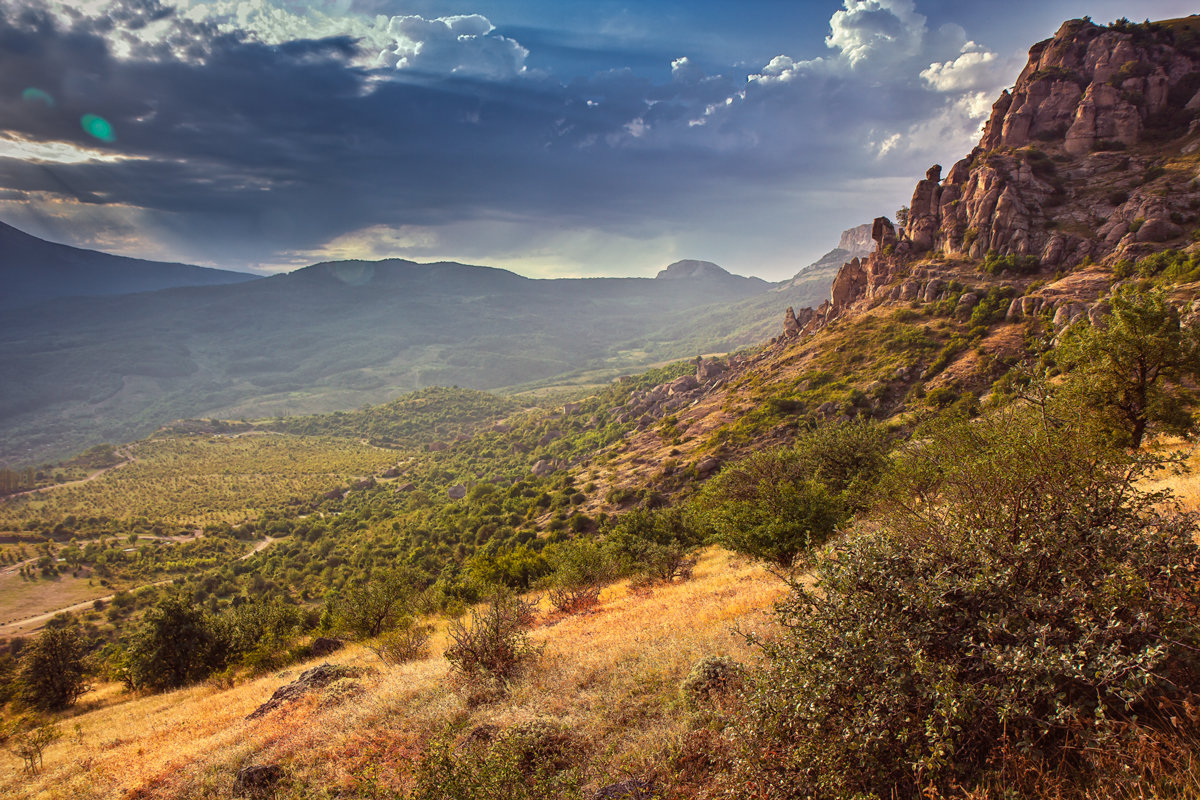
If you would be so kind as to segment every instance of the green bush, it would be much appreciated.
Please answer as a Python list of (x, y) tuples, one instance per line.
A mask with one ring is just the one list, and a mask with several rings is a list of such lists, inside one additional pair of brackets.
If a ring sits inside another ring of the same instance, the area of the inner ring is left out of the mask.
[(1041, 267), (1040, 262), (1035, 256), (1010, 254), (1002, 256), (994, 250), (989, 250), (981, 267), (983, 272), (992, 275), (1005, 271), (1011, 274), (1029, 274), (1038, 272)]
[(481, 726), (456, 743), (453, 732), (446, 732), (432, 740), (414, 769), (414, 787), (408, 800), (564, 800), (583, 797), (583, 769), (578, 763), (581, 743), (565, 729), (545, 723), (534, 722), (501, 732), (493, 726)]
[(704, 488), (696, 502), (722, 546), (788, 569), (812, 547), (821, 544), (856, 511), (864, 506), (868, 490), (883, 468), (888, 448), (887, 437), (879, 427), (865, 420), (821, 426), (802, 434), (793, 447), (761, 451), (725, 469)]
[[(1200, 562), (1194, 518), (1167, 513), (1160, 497), (1135, 491), (1135, 481), (1159, 465), (1145, 456), (1103, 448), (1077, 418), (1012, 411), (980, 422), (955, 419), (924, 431), (897, 461), (876, 516), (816, 557), (813, 585), (796, 582), (778, 612), (784, 635), (760, 641), (767, 666), (754, 676), (745, 739), (747, 758), (738, 781), (761, 798), (919, 797), (999, 790), (1014, 796), (1042, 796), (1018, 783), (1067, 774), (1084, 786), (1104, 763), (1121, 763), (1131, 787), (1144, 777), (1129, 765), (1134, 743), (1156, 731), (1174, 737), (1172, 719), (1200, 687), (1200, 629), (1194, 611), (1200, 601)], [(1004, 771), (1019, 756), (1024, 766), (1020, 773)]]

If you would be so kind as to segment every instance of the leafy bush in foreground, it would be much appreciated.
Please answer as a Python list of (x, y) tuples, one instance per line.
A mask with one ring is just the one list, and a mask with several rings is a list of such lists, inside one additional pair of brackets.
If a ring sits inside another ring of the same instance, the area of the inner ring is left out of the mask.
[[(1143, 456), (1101, 448), (1080, 426), (1014, 412), (977, 424), (959, 420), (936, 427), (898, 459), (881, 515), (816, 556), (814, 586), (793, 582), (791, 596), (777, 608), (784, 635), (760, 642), (768, 663), (754, 681), (739, 795), (769, 798), (878, 796), (904, 797), (998, 787), (1037, 796), (1045, 787), (1017, 785), (1039, 777), (1070, 775), (1081, 785), (1102, 779), (1103, 764), (1121, 764), (1129, 781), (1156, 779), (1130, 768), (1122, 753), (1155, 732), (1173, 732), (1200, 689), (1199, 561), (1194, 518), (1163, 512), (1160, 496), (1143, 494), (1133, 487), (1156, 464)], [(1017, 759), (1025, 766), (1017, 774), (1002, 771)]]

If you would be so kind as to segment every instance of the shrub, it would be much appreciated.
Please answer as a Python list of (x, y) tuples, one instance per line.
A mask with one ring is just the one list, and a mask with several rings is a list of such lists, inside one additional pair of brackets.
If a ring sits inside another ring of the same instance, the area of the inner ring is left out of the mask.
[(1013, 274), (1029, 274), (1038, 272), (1042, 266), (1036, 256), (1011, 254), (1001, 256), (995, 250), (990, 250), (986, 255), (981, 267), (982, 271), (990, 275), (996, 275), (1003, 271)]
[(352, 586), (341, 593), (336, 603), (335, 612), (339, 627), (359, 638), (371, 638), (394, 628), (410, 614), (409, 606), (416, 593), (415, 576), (407, 571), (396, 571)]
[(1013, 411), (976, 423), (958, 419), (933, 427), (898, 460), (877, 516), (816, 558), (814, 586), (793, 582), (791, 595), (777, 608), (784, 635), (760, 642), (767, 666), (754, 677), (746, 739), (750, 760), (742, 782), (762, 789), (758, 797), (941, 796), (987, 785), (1004, 785), (1017, 796), (1040, 796), (1014, 788), (1015, 777), (998, 773), (1007, 753), (1020, 753), (1027, 763), (1021, 777), (1069, 773), (1086, 782), (1104, 758), (1119, 760), (1143, 733), (1170, 732), (1200, 682), (1200, 630), (1193, 612), (1200, 600), (1195, 519), (1166, 513), (1161, 496), (1142, 494), (1132, 487), (1158, 464), (1147, 456), (1106, 449), (1077, 418)]
[(459, 621), (451, 623), (448, 633), (451, 642), (444, 655), (451, 665), (453, 681), (467, 690), (469, 698), (485, 700), (505, 690), (509, 682), (518, 678), (531, 661), (540, 654), (540, 649), (529, 641), (527, 633), (534, 621), (537, 603), (503, 591), (497, 593), (483, 609), (471, 609), (469, 625)]
[(821, 426), (803, 434), (792, 448), (764, 450), (724, 470), (706, 486), (697, 501), (718, 539), (727, 548), (788, 569), (811, 547), (821, 544), (865, 502), (866, 492), (883, 467), (889, 444), (880, 427), (861, 421)]
[(386, 632), (379, 637), (372, 648), (383, 662), (390, 665), (397, 665), (424, 658), (428, 653), (428, 644), (433, 632), (433, 626), (417, 623), (410, 620), (397, 629)]
[(414, 800), (547, 800), (565, 800), (582, 797), (583, 769), (577, 765), (582, 744), (564, 728), (535, 721), (501, 733), (492, 726), (477, 729), (456, 745), (453, 732), (446, 732), (434, 739), (420, 758), (414, 770), (414, 787), (410, 797)]
[(702, 658), (695, 664), (680, 686), (680, 693), (686, 707), (693, 710), (699, 710), (719, 705), (723, 699), (733, 694), (741, 685), (744, 671), (735, 661), (727, 657), (710, 655)]

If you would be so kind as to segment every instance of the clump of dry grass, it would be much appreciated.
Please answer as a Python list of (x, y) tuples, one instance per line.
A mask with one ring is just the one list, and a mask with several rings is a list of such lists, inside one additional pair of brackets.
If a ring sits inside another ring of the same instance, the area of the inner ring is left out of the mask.
[[(282, 763), (288, 774), (286, 796), (353, 795), (406, 788), (417, 759), (428, 741), (452, 726), (468, 728), (491, 723), (503, 729), (539, 721), (551, 722), (594, 746), (596, 775), (645, 774), (660, 757), (681, 750), (693, 736), (678, 686), (698, 659), (718, 653), (743, 661), (753, 657), (732, 626), (761, 631), (771, 624), (768, 608), (786, 591), (783, 583), (723, 550), (705, 552), (689, 582), (661, 585), (645, 596), (630, 593), (626, 584), (607, 586), (589, 615), (560, 617), (545, 602), (530, 638), (544, 654), (502, 700), (472, 708), (447, 688), (446, 623), (440, 623), (430, 643), (431, 655), (396, 666), (372, 670), (360, 678), (361, 690), (331, 699), (319, 691), (252, 722), (244, 718), (283, 684), (316, 662), (260, 677), (230, 689), (202, 685), (160, 695), (129, 695), (110, 685), (84, 698), (81, 711), (61, 722), (71, 734), (47, 750), (41, 776), (22, 775), (16, 758), (0, 760), (0, 796), (44, 800), (136, 797), (160, 799), (228, 797), (236, 770), (248, 764)], [(335, 656), (336, 662), (364, 666), (380, 664), (371, 651), (353, 645)]]

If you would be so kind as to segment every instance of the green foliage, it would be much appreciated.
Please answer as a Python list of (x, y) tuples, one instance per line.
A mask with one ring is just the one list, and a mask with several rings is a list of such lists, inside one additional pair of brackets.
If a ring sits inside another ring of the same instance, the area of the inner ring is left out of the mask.
[(989, 250), (981, 266), (982, 271), (990, 275), (996, 275), (1003, 271), (1012, 274), (1020, 275), (1036, 273), (1041, 269), (1041, 265), (1036, 256), (1010, 254), (1002, 256), (993, 250)]
[(1142, 456), (1106, 449), (1073, 418), (1015, 410), (982, 421), (948, 420), (927, 430), (895, 462), (878, 516), (815, 557), (814, 586), (796, 581), (778, 612), (784, 636), (760, 641), (767, 665), (755, 678), (745, 739), (749, 758), (740, 781), (765, 798), (901, 797), (936, 796), (1011, 780), (1002, 775), (1004, 753), (1015, 751), (1031, 761), (1033, 774), (1078, 770), (1085, 781), (1090, 760), (1136, 742), (1140, 730), (1170, 730), (1172, 710), (1200, 680), (1195, 654), (1200, 631), (1192, 611), (1200, 600), (1195, 521), (1163, 511), (1160, 497), (1138, 493), (1134, 481), (1159, 465)]
[(87, 644), (77, 627), (47, 627), (38, 638), (24, 648), (21, 655), (18, 682), (20, 699), (28, 706), (45, 711), (56, 711), (72, 706), (87, 689), (87, 677), (89, 670), (87, 659)]
[(697, 501), (718, 539), (726, 547), (787, 569), (811, 548), (824, 542), (865, 503), (869, 488), (884, 467), (888, 446), (886, 435), (877, 425), (860, 420), (820, 426), (803, 434), (791, 448), (763, 450), (724, 470), (705, 487)]
[(1067, 372), (1069, 390), (1079, 403), (1101, 415), (1118, 443), (1138, 447), (1151, 423), (1171, 432), (1186, 433), (1193, 423), (1188, 409), (1194, 401), (1194, 394), (1182, 381), (1200, 376), (1200, 336), (1195, 329), (1182, 327), (1178, 313), (1161, 292), (1142, 293), (1134, 287), (1124, 287), (1111, 297), (1111, 314), (1096, 326), (1082, 323), (1071, 328), (1054, 354), (1055, 363)]
[(266, 423), (263, 428), (299, 435), (365, 439), (373, 443), (391, 446), (417, 447), (438, 439), (451, 440), (459, 436), (472, 434), (489, 424), (519, 410), (521, 406), (510, 399), (480, 391), (459, 388), (431, 387), (407, 394), (389, 403), (365, 407), (360, 410), (308, 416), (290, 417)]
[(704, 534), (682, 505), (668, 508), (642, 509), (630, 511), (615, 518), (604, 530), (602, 562), (614, 577), (621, 575), (640, 576), (646, 582), (668, 582), (689, 577), (694, 560), (688, 555), (704, 542)]
[(566, 730), (543, 723), (531, 723), (500, 732), (492, 728), (480, 728), (457, 746), (452, 732), (447, 732), (432, 740), (414, 769), (414, 788), (405, 800), (550, 800), (569, 800), (582, 797), (583, 769), (579, 764), (580, 742)]
[(982, 325), (991, 325), (1003, 320), (1011, 300), (1017, 292), (1011, 287), (993, 287), (980, 300), (972, 310), (968, 323), (973, 326)]
[(339, 628), (360, 639), (372, 638), (395, 628), (412, 616), (412, 602), (419, 588), (417, 584), (420, 579), (410, 568), (391, 572), (354, 583), (343, 590), (336, 599), (335, 614)]
[(1162, 251), (1145, 257), (1133, 263), (1126, 260), (1119, 263), (1115, 274), (1119, 278), (1131, 277), (1136, 274), (1141, 277), (1154, 279), (1159, 284), (1168, 285), (1194, 282), (1200, 280), (1200, 254), (1171, 249)]
[(124, 651), (123, 678), (131, 688), (147, 688), (161, 690), (176, 688), (204, 679), (212, 672), (223, 667), (228, 657), (210, 614), (194, 605), (181, 595), (175, 594), (166, 597), (147, 611), (138, 629)]

